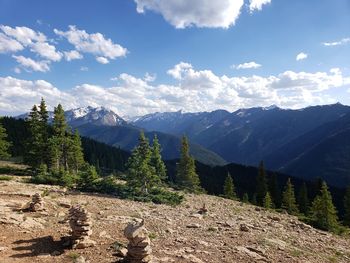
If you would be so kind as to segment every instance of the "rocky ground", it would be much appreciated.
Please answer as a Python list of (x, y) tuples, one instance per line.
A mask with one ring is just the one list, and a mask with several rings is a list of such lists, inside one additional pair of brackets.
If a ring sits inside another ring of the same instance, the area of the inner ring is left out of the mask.
[[(151, 239), (155, 262), (299, 262), (350, 262), (350, 239), (314, 229), (300, 221), (295, 217), (270, 211), (266, 211), (250, 205), (217, 197), (205, 195), (186, 195), (186, 201), (176, 207), (129, 201), (102, 195), (68, 192), (64, 189), (54, 186), (26, 184), (22, 182), (23, 178), (14, 177), (9, 181), (0, 181), (0, 263), (16, 262), (116, 262), (115, 249), (121, 244), (128, 244), (122, 233), (128, 222), (136, 218), (143, 218)], [(96, 241), (96, 246), (84, 249), (69, 249), (63, 246), (62, 237), (69, 236), (70, 227), (66, 219), (70, 204), (83, 204), (92, 215), (93, 222), (91, 239)], [(42, 212), (23, 212), (19, 209), (30, 201), (30, 197), (36, 193), (42, 193), (46, 210)], [(209, 212), (205, 215), (197, 213), (204, 203)]]

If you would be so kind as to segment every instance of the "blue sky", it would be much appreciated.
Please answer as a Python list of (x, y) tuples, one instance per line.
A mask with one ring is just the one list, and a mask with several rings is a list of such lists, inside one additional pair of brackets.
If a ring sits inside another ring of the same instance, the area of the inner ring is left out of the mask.
[[(182, 109), (189, 111), (212, 110), (220, 108), (232, 111), (241, 107), (264, 106), (276, 104), (282, 107), (294, 108), (338, 102), (349, 104), (350, 72), (350, 2), (346, 0), (296, 0), (292, 1), (282, 0), (192, 0), (161, 0), (55, 1), (0, 0), (0, 114), (16, 114), (27, 110), (44, 95), (51, 108), (60, 102), (67, 108), (86, 106), (106, 106), (125, 116), (138, 115), (158, 111), (170, 111)], [(73, 52), (76, 59), (69, 59), (65, 52)], [(53, 48), (53, 52), (46, 52)]]

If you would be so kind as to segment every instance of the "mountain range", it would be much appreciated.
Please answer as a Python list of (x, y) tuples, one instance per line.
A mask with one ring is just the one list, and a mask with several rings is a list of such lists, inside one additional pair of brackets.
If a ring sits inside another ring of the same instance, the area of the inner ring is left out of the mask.
[[(209, 112), (187, 113), (180, 111), (148, 114), (127, 121), (112, 111), (103, 107), (96, 108), (86, 107), (66, 111), (66, 118), (70, 126), (79, 130), (81, 135), (130, 151), (135, 147), (140, 130), (144, 130), (150, 142), (156, 134), (163, 148), (162, 157), (168, 160), (178, 158), (182, 134), (188, 136), (191, 143), (191, 153), (198, 161), (212, 166), (233, 163), (256, 166), (263, 159), (266, 168), (310, 180), (320, 177), (335, 186), (342, 187), (350, 183), (350, 112), (350, 107), (338, 103), (333, 105), (314, 106), (296, 110), (282, 109), (275, 106), (242, 109), (232, 112), (220, 110)], [(19, 117), (24, 118), (26, 114)]]

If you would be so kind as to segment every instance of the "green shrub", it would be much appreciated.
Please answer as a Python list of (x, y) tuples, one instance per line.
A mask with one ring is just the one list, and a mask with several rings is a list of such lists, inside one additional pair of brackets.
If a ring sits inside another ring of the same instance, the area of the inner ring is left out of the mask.
[(12, 180), (12, 177), (3, 175), (1, 176), (0, 177), (0, 181), (8, 181)]

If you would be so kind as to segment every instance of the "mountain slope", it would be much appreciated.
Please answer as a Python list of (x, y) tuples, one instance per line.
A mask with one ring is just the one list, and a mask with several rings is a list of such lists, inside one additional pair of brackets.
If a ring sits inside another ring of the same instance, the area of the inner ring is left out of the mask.
[(190, 139), (194, 138), (199, 134), (217, 122), (231, 114), (224, 110), (217, 110), (210, 112), (186, 113), (182, 113), (181, 111), (175, 112), (155, 113), (146, 115), (138, 118), (131, 123), (137, 126), (143, 128), (150, 131), (158, 131), (162, 132), (176, 135), (180, 136), (186, 134)]
[[(110, 145), (116, 146), (126, 150), (130, 151), (137, 145), (140, 129), (136, 127), (125, 125), (127, 126), (101, 126), (89, 124), (86, 124), (76, 127), (82, 135)], [(162, 155), (163, 159), (174, 159), (180, 157), (180, 151), (181, 139), (175, 136), (159, 132), (146, 132), (144, 133), (151, 143), (155, 134), (156, 134), (162, 147)], [(197, 144), (190, 143), (191, 153), (198, 161), (211, 165), (222, 165), (226, 163), (226, 161), (216, 154)]]

